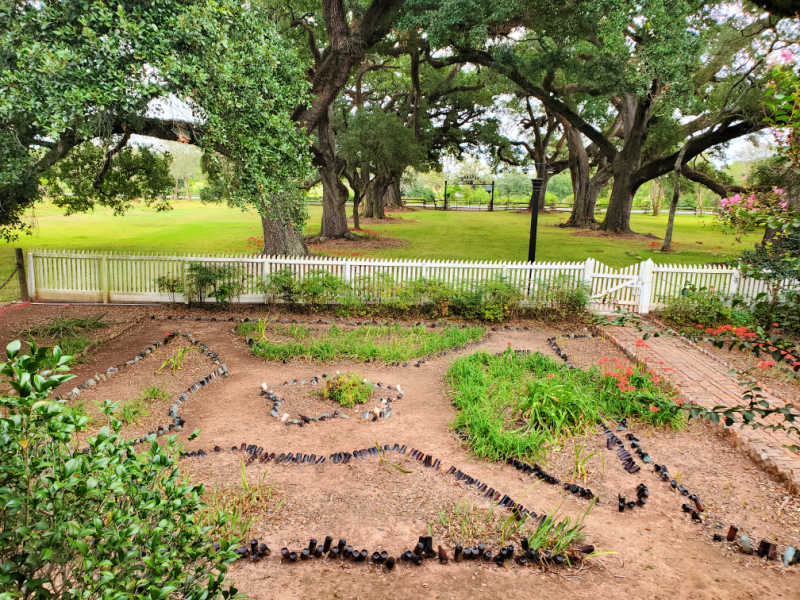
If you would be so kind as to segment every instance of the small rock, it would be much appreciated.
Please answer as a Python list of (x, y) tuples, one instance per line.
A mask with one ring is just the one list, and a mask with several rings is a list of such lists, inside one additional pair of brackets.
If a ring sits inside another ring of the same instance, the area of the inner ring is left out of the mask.
[(747, 535), (740, 536), (738, 541), (738, 545), (741, 551), (746, 554), (754, 554), (754, 549), (752, 543)]

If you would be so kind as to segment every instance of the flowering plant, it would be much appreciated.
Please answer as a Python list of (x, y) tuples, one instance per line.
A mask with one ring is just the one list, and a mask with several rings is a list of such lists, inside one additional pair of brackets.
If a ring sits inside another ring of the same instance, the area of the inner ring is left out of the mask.
[[(708, 327), (698, 324), (697, 329), (708, 335), (704, 339), (721, 349), (727, 344), (729, 350), (736, 348), (742, 351), (752, 352), (757, 357), (765, 354), (772, 357), (773, 361), (785, 363), (795, 371), (800, 373), (800, 349), (796, 348), (792, 341), (780, 337), (780, 323), (772, 323), (770, 335), (760, 326), (753, 330), (746, 327), (734, 327), (729, 324), (716, 327)], [(760, 368), (765, 369), (761, 364), (771, 363), (770, 367), (775, 366), (774, 362), (766, 360), (760, 363)]]
[[(800, 170), (800, 75), (797, 71), (795, 58), (787, 48), (780, 51), (780, 63), (774, 66), (771, 80), (767, 83), (762, 104), (764, 122), (770, 126), (777, 145), (777, 152), (791, 169)], [(797, 202), (792, 202), (789, 193), (781, 187), (774, 186), (766, 190), (757, 190), (749, 194), (738, 194), (722, 199), (720, 207), (720, 218), (723, 223), (739, 231), (747, 231), (764, 226), (786, 233), (800, 230), (800, 207)]]

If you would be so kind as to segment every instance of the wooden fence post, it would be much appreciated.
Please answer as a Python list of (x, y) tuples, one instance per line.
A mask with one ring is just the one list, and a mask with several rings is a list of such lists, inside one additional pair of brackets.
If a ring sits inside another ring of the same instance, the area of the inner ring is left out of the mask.
[(639, 310), (639, 314), (648, 314), (649, 312), (652, 289), (653, 268), (654, 264), (651, 258), (640, 264), (640, 287)]
[(33, 251), (26, 252), (26, 275), (28, 296), (30, 300), (36, 300), (38, 293), (37, 278), (34, 269), (34, 262)]
[(587, 288), (590, 296), (593, 288), (593, 282), (595, 261), (591, 258), (587, 258), (584, 263), (583, 276), (583, 283)]
[(737, 268), (735, 268), (732, 274), (729, 282), (728, 291), (728, 296), (732, 296), (737, 295), (741, 277), (741, 271)]
[(110, 300), (108, 259), (107, 255), (103, 255), (98, 263), (99, 269), (99, 279), (102, 303), (107, 304)]
[(30, 300), (30, 299), (25, 267), (24, 254), (22, 248), (15, 248), (16, 269), (17, 271), (21, 299), (24, 303)]

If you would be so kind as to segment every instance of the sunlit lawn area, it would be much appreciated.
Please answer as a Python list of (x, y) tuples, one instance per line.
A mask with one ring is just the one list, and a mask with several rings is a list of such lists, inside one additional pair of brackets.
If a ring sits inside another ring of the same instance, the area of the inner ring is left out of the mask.
[[(257, 214), (223, 206), (184, 201), (177, 203), (172, 211), (159, 213), (143, 208), (134, 209), (121, 218), (104, 209), (88, 214), (64, 216), (53, 206), (37, 207), (33, 235), (0, 246), (0, 282), (12, 271), (14, 247), (63, 248), (146, 252), (215, 253), (256, 251), (257, 247), (247, 238), (261, 238), (261, 229)], [(409, 246), (372, 250), (353, 249), (360, 255), (405, 258), (477, 260), (525, 260), (527, 255), (530, 214), (419, 211), (394, 214), (402, 221), (383, 225), (369, 224), (364, 227), (380, 235), (409, 241)], [(648, 258), (664, 263), (698, 263), (722, 261), (757, 241), (758, 235), (747, 236), (740, 241), (720, 231), (713, 216), (698, 217), (682, 214), (677, 217), (674, 238), (676, 251), (668, 254), (657, 252), (661, 242), (655, 239), (576, 235), (573, 230), (560, 228), (556, 225), (567, 218), (565, 213), (541, 215), (537, 259), (551, 261), (582, 260), (590, 256), (611, 266), (622, 266)], [(634, 214), (631, 227), (638, 233), (663, 237), (667, 215), (656, 216)], [(321, 207), (313, 206), (310, 211), (308, 233), (319, 231)], [(11, 282), (0, 294), (0, 301), (18, 297), (16, 282)]]

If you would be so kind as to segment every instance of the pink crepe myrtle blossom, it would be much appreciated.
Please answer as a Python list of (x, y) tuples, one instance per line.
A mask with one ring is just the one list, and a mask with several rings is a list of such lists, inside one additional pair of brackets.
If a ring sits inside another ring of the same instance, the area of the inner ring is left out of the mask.
[(781, 50), (780, 55), (781, 59), (786, 63), (792, 62), (793, 58), (793, 53), (788, 49), (785, 48)]

